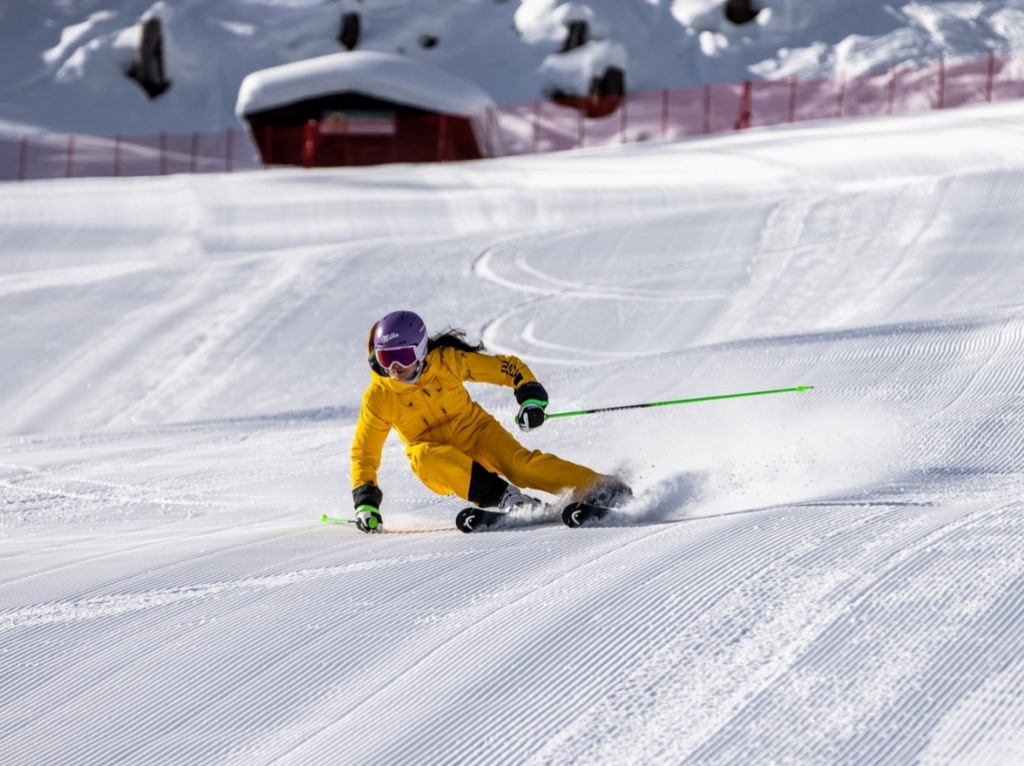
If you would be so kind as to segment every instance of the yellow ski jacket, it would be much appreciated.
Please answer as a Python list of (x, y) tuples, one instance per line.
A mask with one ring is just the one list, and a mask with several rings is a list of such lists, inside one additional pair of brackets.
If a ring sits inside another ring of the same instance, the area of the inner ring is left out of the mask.
[(406, 445), (428, 442), (444, 443), (465, 449), (479, 430), (493, 420), (473, 399), (463, 384), (467, 382), (484, 382), (518, 389), (527, 383), (536, 383), (536, 379), (526, 364), (514, 356), (481, 354), (443, 346), (428, 352), (421, 377), (411, 385), (372, 372), (372, 383), (365, 391), (351, 451), (353, 488), (369, 483), (376, 484), (383, 446), (392, 427)]

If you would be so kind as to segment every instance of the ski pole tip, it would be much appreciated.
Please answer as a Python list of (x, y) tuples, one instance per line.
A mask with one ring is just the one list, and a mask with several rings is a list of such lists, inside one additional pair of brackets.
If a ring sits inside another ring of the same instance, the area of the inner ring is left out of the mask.
[(813, 389), (815, 387), (813, 386), (797, 386), (796, 389), (799, 392), (805, 392)]
[(322, 514), (319, 520), (323, 523), (324, 522), (328, 522), (330, 517), (326, 514)]

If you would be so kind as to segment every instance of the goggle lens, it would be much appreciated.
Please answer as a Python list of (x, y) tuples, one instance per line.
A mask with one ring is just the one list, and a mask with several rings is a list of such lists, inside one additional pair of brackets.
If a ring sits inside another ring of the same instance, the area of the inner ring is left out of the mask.
[(403, 368), (411, 366), (417, 362), (417, 355), (416, 348), (411, 346), (387, 349), (382, 348), (374, 350), (378, 362), (385, 370), (389, 369), (396, 364)]

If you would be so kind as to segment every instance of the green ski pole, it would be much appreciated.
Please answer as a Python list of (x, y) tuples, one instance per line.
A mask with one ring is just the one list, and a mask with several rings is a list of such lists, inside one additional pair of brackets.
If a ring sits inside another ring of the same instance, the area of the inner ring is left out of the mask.
[(805, 392), (813, 389), (813, 386), (797, 386), (788, 388), (755, 391), (682, 399), (606, 407), (558, 413), (546, 413), (545, 419), (575, 416), (614, 411), (655, 407), (677, 405), (764, 395), (777, 394), (791, 392)]
[(355, 519), (332, 517), (324, 513), (319, 520), (324, 523), (347, 524), (353, 524), (357, 523)]

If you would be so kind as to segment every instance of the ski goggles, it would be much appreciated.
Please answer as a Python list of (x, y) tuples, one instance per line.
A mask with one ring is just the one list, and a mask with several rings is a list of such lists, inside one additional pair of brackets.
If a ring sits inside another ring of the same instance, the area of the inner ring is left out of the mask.
[(418, 350), (416, 346), (404, 346), (396, 348), (381, 348), (375, 349), (375, 355), (379, 364), (386, 370), (397, 364), (399, 367), (406, 368), (415, 364), (419, 361)]

